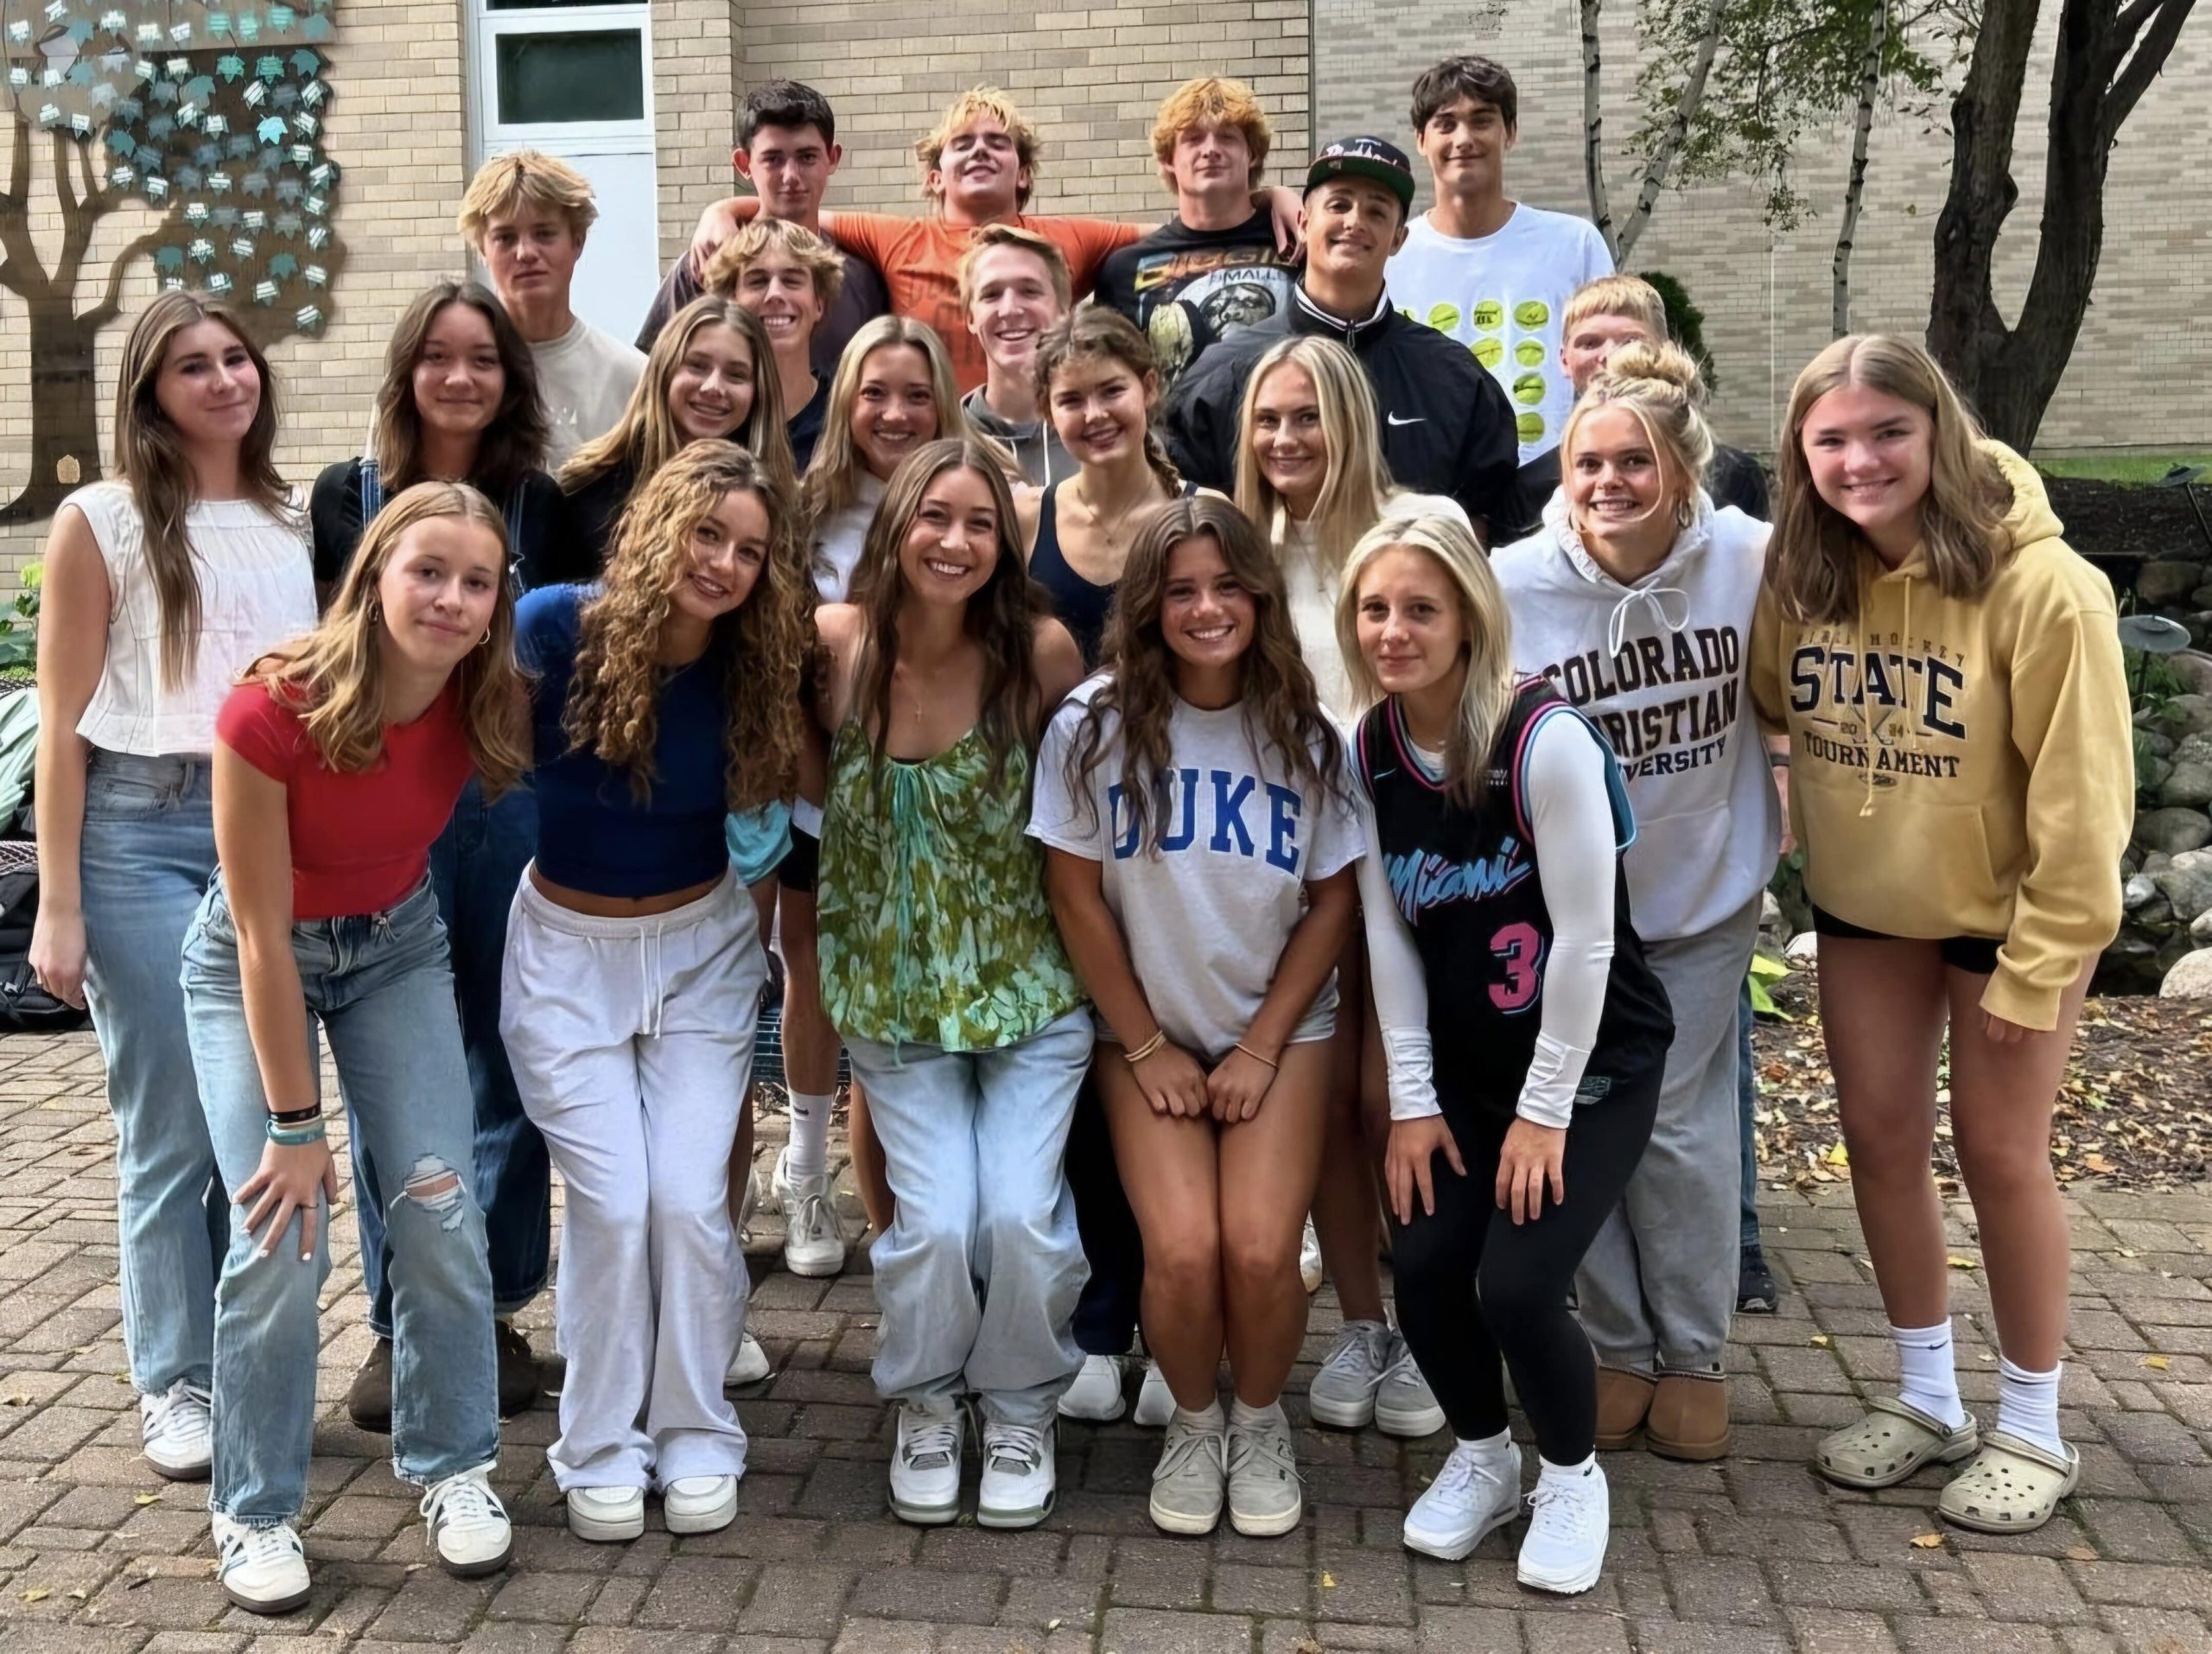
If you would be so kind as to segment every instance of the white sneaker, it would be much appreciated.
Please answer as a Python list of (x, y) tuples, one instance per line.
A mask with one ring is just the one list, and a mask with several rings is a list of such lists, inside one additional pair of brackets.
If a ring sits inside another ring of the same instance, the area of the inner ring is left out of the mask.
[(738, 1504), (738, 1477), (726, 1474), (680, 1478), (668, 1484), (663, 1491), (663, 1511), (667, 1532), (678, 1535), (716, 1532), (728, 1526), (734, 1519)]
[(179, 1380), (161, 1396), (140, 1396), (143, 1453), (156, 1473), (170, 1480), (197, 1481), (209, 1479), (212, 1465), (212, 1416), (210, 1395), (207, 1391)]
[(1217, 1407), (1210, 1426), (1193, 1424), (1186, 1415), (1170, 1419), (1161, 1454), (1154, 1469), (1148, 1508), (1151, 1521), (1164, 1532), (1185, 1536), (1209, 1535), (1218, 1524), (1225, 1498), (1227, 1449)]
[(804, 1180), (793, 1194), (785, 1197), (782, 1204), (788, 1215), (784, 1255), (786, 1269), (798, 1276), (814, 1278), (832, 1276), (842, 1270), (847, 1251), (834, 1207), (834, 1182), (827, 1172)]
[(1172, 1391), (1156, 1362), (1148, 1362), (1133, 1416), (1133, 1422), (1141, 1427), (1156, 1428), (1164, 1428), (1174, 1415), (1176, 1406)]
[(575, 1536), (590, 1543), (623, 1543), (637, 1539), (644, 1533), (645, 1494), (640, 1486), (596, 1486), (571, 1488), (565, 1498), (569, 1530)]
[(490, 1466), (482, 1466), (440, 1480), (427, 1490), (417, 1508), (427, 1522), (429, 1543), (445, 1572), (458, 1578), (473, 1578), (493, 1573), (506, 1566), (512, 1551), (512, 1525), (502, 1504), (489, 1485)]
[(1520, 1452), (1509, 1440), (1502, 1451), (1465, 1441), (1458, 1442), (1431, 1483), (1406, 1515), (1402, 1540), (1407, 1549), (1446, 1561), (1462, 1561), (1491, 1533), (1511, 1522), (1520, 1505)]
[(1402, 1336), (1394, 1330), (1391, 1334), (1390, 1358), (1377, 1384), (1373, 1400), (1373, 1419), (1377, 1429), (1387, 1435), (1404, 1438), (1423, 1438), (1444, 1428), (1446, 1421), (1445, 1413), (1418, 1367)]
[(1271, 1537), (1288, 1533), (1298, 1526), (1302, 1515), (1302, 1490), (1288, 1425), (1278, 1404), (1262, 1424), (1248, 1430), (1231, 1423), (1227, 1434), (1227, 1491), (1231, 1524), (1236, 1532), (1246, 1536)]
[(1317, 1232), (1310, 1215), (1303, 1225), (1299, 1261), (1300, 1275), (1305, 1291), (1310, 1295), (1317, 1292), (1324, 1279), (1324, 1264)]
[(889, 1502), (894, 1516), (917, 1525), (938, 1525), (953, 1522), (958, 1515), (962, 1450), (964, 1434), (964, 1417), (957, 1409), (942, 1413), (917, 1403), (903, 1403), (899, 1411), (897, 1441), (889, 1471)]
[(791, 1145), (787, 1142), (777, 1155), (761, 1203), (763, 1209), (771, 1212), (786, 1212), (796, 1204), (801, 1194), (801, 1180), (791, 1173)]
[(1382, 1321), (1357, 1320), (1345, 1322), (1334, 1345), (1311, 1384), (1308, 1400), (1311, 1416), (1318, 1423), (1338, 1428), (1353, 1429), (1365, 1427), (1375, 1417), (1376, 1395), (1395, 1356), (1392, 1331)]
[(1593, 1458), (1579, 1471), (1562, 1476), (1541, 1476), (1528, 1498), (1533, 1515), (1518, 1555), (1517, 1577), (1521, 1585), (1560, 1594), (1577, 1594), (1590, 1590), (1600, 1577), (1610, 1534), (1610, 1503), (1606, 1479)]
[(742, 1335), (739, 1347), (726, 1371), (724, 1383), (726, 1387), (743, 1386), (757, 1383), (767, 1377), (772, 1371), (770, 1361), (759, 1340), (748, 1332)]
[(1120, 1418), (1126, 1408), (1123, 1389), (1125, 1358), (1117, 1355), (1086, 1355), (1080, 1371), (1057, 1404), (1059, 1416), (1093, 1422), (1109, 1422)]
[(1025, 1529), (1035, 1526), (1051, 1513), (1056, 1497), (1056, 1427), (1049, 1422), (1041, 1428), (987, 1421), (982, 1428), (982, 1463), (976, 1518), (979, 1526), (997, 1529)]
[(270, 1527), (252, 1527), (220, 1514), (212, 1514), (212, 1531), (218, 1552), (217, 1578), (226, 1594), (234, 1605), (257, 1614), (275, 1615), (293, 1612), (305, 1604), (310, 1595), (310, 1579), (301, 1540), (289, 1523)]

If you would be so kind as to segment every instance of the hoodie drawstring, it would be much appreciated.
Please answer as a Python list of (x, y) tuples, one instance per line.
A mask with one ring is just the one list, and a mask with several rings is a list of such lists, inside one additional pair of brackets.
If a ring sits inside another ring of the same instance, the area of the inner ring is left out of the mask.
[[(1624, 645), (1630, 611), (1640, 601), (1648, 609), (1655, 622), (1671, 634), (1678, 634), (1689, 626), (1690, 600), (1688, 593), (1675, 587), (1652, 584), (1627, 588), (1611, 611), (1606, 628), (1606, 653), (1608, 660), (1617, 658)], [(1666, 599), (1675, 599), (1680, 614), (1670, 614)]]

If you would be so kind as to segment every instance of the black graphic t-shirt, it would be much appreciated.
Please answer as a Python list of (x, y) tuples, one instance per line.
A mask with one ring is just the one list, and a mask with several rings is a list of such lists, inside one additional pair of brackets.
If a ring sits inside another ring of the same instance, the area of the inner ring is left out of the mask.
[(1272, 317), (1285, 305), (1295, 279), (1294, 264), (1277, 250), (1270, 213), (1263, 207), (1242, 224), (1225, 230), (1191, 230), (1179, 218), (1106, 258), (1093, 290), (1096, 301), (1118, 311), (1147, 334), (1164, 384), (1170, 383), (1205, 347), (1243, 327)]

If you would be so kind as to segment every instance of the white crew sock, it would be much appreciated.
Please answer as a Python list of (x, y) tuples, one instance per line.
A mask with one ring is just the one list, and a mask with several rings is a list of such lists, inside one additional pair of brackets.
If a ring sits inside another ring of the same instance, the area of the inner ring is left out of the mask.
[(1898, 1350), (1902, 1377), (1899, 1399), (1954, 1428), (1963, 1423), (1967, 1415), (1959, 1395), (1955, 1371), (1952, 1325), (1948, 1316), (1942, 1323), (1925, 1328), (1910, 1329), (1891, 1326), (1889, 1330)]
[(1286, 1421), (1280, 1400), (1263, 1407), (1252, 1407), (1233, 1396), (1228, 1416), (1230, 1428), (1249, 1432), (1269, 1424), (1284, 1424)]
[(1224, 1433), (1225, 1428), (1224, 1414), (1217, 1397), (1203, 1409), (1190, 1409), (1176, 1404), (1174, 1416), (1187, 1428), (1217, 1435)]
[(2001, 1359), (1998, 1428), (2062, 1455), (2064, 1450), (2058, 1427), (2058, 1394), (2063, 1363), (2046, 1372), (2031, 1372), (2006, 1359)]
[(1503, 1430), (1488, 1438), (1454, 1438), (1459, 1447), (1468, 1449), (1479, 1463), (1486, 1466), (1503, 1466), (1515, 1456), (1515, 1447), (1509, 1430)]
[(1580, 1461), (1568, 1465), (1556, 1465), (1539, 1456), (1539, 1485), (1573, 1488), (1580, 1486), (1590, 1478), (1599, 1474), (1594, 1452)]
[(834, 1099), (832, 1096), (803, 1094), (794, 1091), (789, 1093), (789, 1110), (791, 1123), (789, 1169), (791, 1179), (800, 1180), (821, 1175), (826, 1168), (826, 1143)]

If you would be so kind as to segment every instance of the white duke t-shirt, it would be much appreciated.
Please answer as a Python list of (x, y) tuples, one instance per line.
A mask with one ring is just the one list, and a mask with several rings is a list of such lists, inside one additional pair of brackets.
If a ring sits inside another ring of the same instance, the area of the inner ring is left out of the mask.
[(1389, 260), (1385, 278), (1391, 301), (1402, 313), (1465, 344), (1507, 393), (1516, 416), (1522, 465), (1555, 447), (1573, 402), (1571, 385), (1560, 362), (1564, 308), (1572, 293), (1585, 283), (1612, 272), (1613, 265), (1603, 239), (1592, 224), (1578, 217), (1516, 204), (1506, 224), (1487, 238), (1449, 238), (1434, 228), (1426, 214), (1411, 221), (1404, 246)]
[[(1268, 993), (1282, 948), (1306, 908), (1305, 884), (1340, 871), (1363, 854), (1364, 840), (1341, 767), (1334, 787), (1319, 792), (1292, 776), (1280, 755), (1247, 725), (1243, 703), (1212, 711), (1177, 701), (1169, 731), (1173, 765), (1151, 833), (1142, 843), (1122, 794), (1122, 749), (1111, 720), (1101, 759), (1077, 793), (1067, 774), (1068, 751), (1089, 703), (1108, 679), (1103, 674), (1078, 687), (1046, 730), (1035, 769), (1030, 834), (1052, 848), (1100, 862), (1103, 896), (1122, 928), (1131, 965), (1160, 1027), (1173, 1042), (1210, 1064), (1241, 1040)], [(1333, 977), (1309, 1008), (1294, 1038), (1325, 1038), (1337, 997)]]

